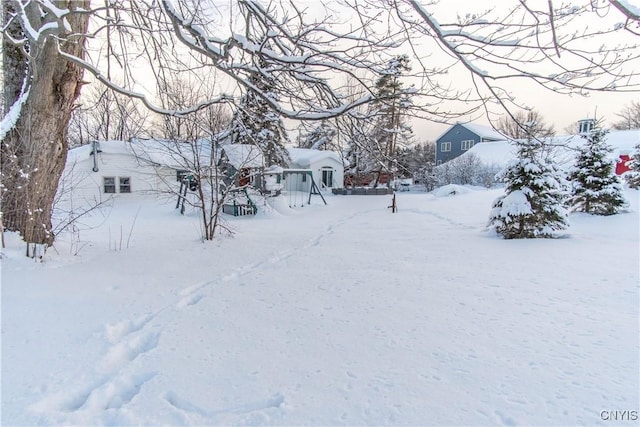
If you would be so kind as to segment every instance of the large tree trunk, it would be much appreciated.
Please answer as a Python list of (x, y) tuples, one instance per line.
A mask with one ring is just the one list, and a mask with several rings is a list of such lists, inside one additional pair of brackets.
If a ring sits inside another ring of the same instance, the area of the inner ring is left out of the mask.
[[(83, 69), (63, 59), (58, 53), (55, 41), (49, 36), (43, 44), (29, 43), (29, 58), (24, 57), (19, 50), (11, 49), (6, 38), (3, 44), (5, 55), (3, 66), (6, 85), (5, 96), (5, 108), (15, 102), (20, 91), (16, 87), (18, 80), (21, 84), (26, 72), (30, 81), (29, 94), (21, 109), (20, 115), (14, 127), (6, 136), (1, 145), (2, 163), (2, 212), (6, 229), (20, 232), (26, 243), (51, 245), (54, 239), (51, 220), (54, 200), (59, 180), (65, 165), (68, 150), (67, 131), (69, 120), (82, 84)], [(82, 58), (84, 54), (85, 37), (73, 36), (60, 42), (61, 50)], [(86, 34), (89, 14), (72, 14), (67, 18), (74, 34)], [(80, 1), (55, 1), (58, 8), (89, 8), (90, 0)], [(29, 12), (30, 23), (44, 24), (49, 17)], [(33, 12), (37, 11), (37, 5), (29, 5)], [(67, 34), (57, 33), (63, 39)]]

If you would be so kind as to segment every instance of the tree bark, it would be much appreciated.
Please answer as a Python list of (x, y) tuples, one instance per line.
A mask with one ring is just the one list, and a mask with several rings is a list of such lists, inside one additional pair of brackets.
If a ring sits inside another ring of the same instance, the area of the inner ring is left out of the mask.
[[(80, 93), (82, 83), (83, 69), (61, 58), (58, 53), (57, 42), (51, 37), (47, 37), (42, 43), (28, 43), (28, 57), (4, 42), (5, 56), (3, 67), (5, 79), (5, 108), (13, 104), (20, 92), (15, 87), (18, 80), (22, 83), (25, 73), (30, 81), (29, 94), (21, 109), (20, 115), (14, 127), (5, 137), (1, 144), (2, 164), (2, 209), (5, 229), (20, 232), (25, 242), (49, 246), (53, 243), (52, 220), (53, 203), (68, 151), (67, 130), (74, 103)], [(85, 35), (88, 25), (89, 13), (70, 14), (67, 18), (74, 35), (70, 36), (61, 29), (55, 36), (62, 38), (59, 42), (61, 50), (82, 58), (85, 50)], [(54, 1), (60, 9), (89, 8), (90, 0), (78, 1)], [(38, 28), (52, 18), (41, 14), (28, 13), (31, 24)], [(27, 12), (34, 12), (38, 6), (32, 3), (25, 7), (35, 9)]]

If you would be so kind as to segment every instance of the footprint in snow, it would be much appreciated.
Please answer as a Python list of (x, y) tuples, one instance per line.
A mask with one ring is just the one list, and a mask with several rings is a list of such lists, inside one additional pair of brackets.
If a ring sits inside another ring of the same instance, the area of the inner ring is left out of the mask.
[(176, 308), (180, 309), (197, 304), (203, 297), (202, 295), (198, 294), (194, 294), (187, 296), (179, 301), (176, 305)]

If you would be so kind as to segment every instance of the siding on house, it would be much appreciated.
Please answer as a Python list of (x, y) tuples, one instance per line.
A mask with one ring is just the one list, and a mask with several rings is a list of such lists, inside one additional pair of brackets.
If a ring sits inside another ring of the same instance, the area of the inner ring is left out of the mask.
[(480, 142), (480, 137), (460, 124), (456, 124), (446, 132), (437, 140), (436, 151), (436, 164), (440, 164), (453, 159), (461, 155), (466, 151), (462, 149), (462, 141), (473, 141), (474, 145)]
[(174, 169), (158, 165), (146, 159), (134, 155), (128, 143), (120, 141), (100, 141), (100, 152), (94, 155), (92, 146), (88, 145), (75, 148), (69, 151), (65, 168), (60, 185), (60, 192), (66, 196), (72, 196), (66, 192), (73, 192), (73, 197), (79, 200), (103, 200), (111, 196), (123, 195), (127, 197), (131, 197), (137, 194), (155, 194), (167, 191), (170, 184), (176, 180)]
[(465, 153), (475, 145), (482, 142), (504, 140), (504, 136), (489, 127), (470, 123), (458, 123), (454, 125), (436, 140), (436, 164), (441, 164), (451, 160)]

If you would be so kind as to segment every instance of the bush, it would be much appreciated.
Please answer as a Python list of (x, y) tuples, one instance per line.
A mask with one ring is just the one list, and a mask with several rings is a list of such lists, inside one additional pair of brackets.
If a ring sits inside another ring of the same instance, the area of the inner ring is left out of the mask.
[(462, 185), (470, 185), (483, 186), (488, 188), (496, 185), (496, 175), (500, 172), (501, 168), (495, 164), (489, 165), (484, 163), (473, 153), (468, 153), (450, 161), (440, 165), (435, 168), (435, 181), (438, 186), (453, 184)]

